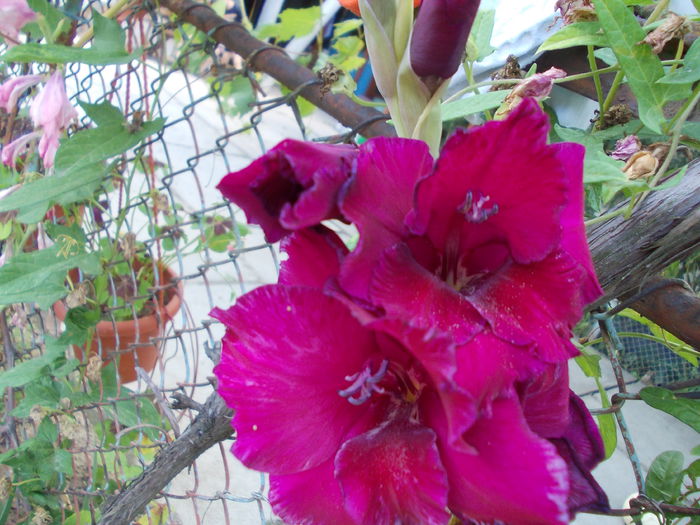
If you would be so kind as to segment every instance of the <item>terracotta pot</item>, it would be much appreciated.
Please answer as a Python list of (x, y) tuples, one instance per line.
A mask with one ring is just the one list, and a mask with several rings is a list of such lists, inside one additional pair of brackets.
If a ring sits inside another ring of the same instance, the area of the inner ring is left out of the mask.
[[(88, 355), (103, 355), (103, 367), (113, 360), (117, 360), (119, 377), (122, 383), (134, 382), (137, 377), (135, 367), (138, 366), (149, 372), (153, 370), (159, 356), (162, 341), (152, 344), (152, 338), (162, 337), (168, 324), (181, 308), (183, 289), (183, 281), (178, 281), (176, 287), (159, 292), (156, 306), (158, 314), (153, 313), (134, 320), (116, 321), (100, 321), (95, 328), (95, 332)], [(59, 320), (64, 321), (68, 308), (62, 300), (54, 303), (54, 312)], [(164, 285), (173, 281), (177, 276), (170, 268), (162, 267), (160, 282)], [(74, 346), (76, 358), (84, 361), (85, 347)]]

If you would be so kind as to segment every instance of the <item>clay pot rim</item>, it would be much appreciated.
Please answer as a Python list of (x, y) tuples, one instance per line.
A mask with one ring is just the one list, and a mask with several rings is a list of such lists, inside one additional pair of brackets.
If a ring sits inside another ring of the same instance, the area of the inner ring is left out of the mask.
[[(164, 305), (156, 304), (156, 312), (146, 315), (130, 319), (120, 321), (112, 320), (100, 320), (95, 327), (98, 334), (108, 331), (124, 329), (137, 323), (141, 325), (152, 321), (164, 325), (173, 319), (181, 307), (184, 290), (184, 285), (182, 280), (178, 280), (176, 284), (173, 288), (174, 292), (170, 300)], [(65, 299), (60, 299), (53, 304), (53, 310), (56, 316), (60, 321), (64, 320), (69, 309), (65, 303)], [(168, 284), (179, 277), (170, 267), (165, 265), (162, 261), (157, 261), (157, 265), (161, 268), (163, 273), (166, 278), (162, 280)]]

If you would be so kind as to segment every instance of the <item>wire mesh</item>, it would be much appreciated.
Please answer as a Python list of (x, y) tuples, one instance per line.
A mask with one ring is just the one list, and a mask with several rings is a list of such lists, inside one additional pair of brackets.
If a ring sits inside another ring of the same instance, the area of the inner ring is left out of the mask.
[[(181, 25), (154, 5), (131, 9), (120, 21), (127, 32), (127, 51), (140, 50), (140, 60), (117, 66), (68, 65), (65, 72), (68, 95), (74, 103), (98, 104), (106, 101), (118, 108), (136, 130), (144, 121), (166, 118), (163, 128), (113, 164), (113, 177), (105, 182), (97, 198), (77, 212), (90, 246), (115, 245), (120, 253), (107, 266), (128, 265), (127, 279), (109, 277), (111, 301), (103, 311), (114, 328), (137, 316), (137, 301), (146, 297), (138, 288), (144, 265), (153, 267), (152, 291), (162, 291), (165, 303), (179, 297), (182, 306), (172, 314), (153, 307), (160, 331), (153, 336), (138, 328), (132, 342), (117, 335), (116, 350), (97, 337), (94, 351), (99, 358), (75, 345), (71, 354), (81, 360), (78, 370), (63, 380), (74, 388), (61, 399), (32, 404), (30, 388), (11, 389), (5, 401), (6, 414), (21, 406), (3, 435), (2, 452), (14, 448), (51, 426), (56, 428), (51, 444), (63, 451), (58, 475), (42, 481), (43, 497), (29, 485), (15, 493), (10, 523), (39, 522), (49, 516), (56, 522), (89, 523), (99, 520), (99, 509), (106, 497), (125, 488), (197, 415), (196, 407), (213, 391), (212, 365), (218, 354), (222, 329), (207, 316), (212, 307), (230, 305), (236, 296), (254, 287), (276, 280), (277, 254), (256, 229), (246, 227), (240, 211), (224, 202), (214, 187), (224, 174), (242, 167), (283, 138), (337, 134), (339, 126), (318, 116), (303, 124), (295, 93), (282, 95), (274, 83), (246, 69), (240, 57), (226, 52), (198, 30)], [(151, 503), (138, 523), (266, 523), (270, 517), (265, 476), (245, 470), (228, 451), (230, 442), (223, 442), (209, 450), (163, 489), (161, 497)], [(58, 303), (53, 312), (39, 312), (31, 303), (12, 306), (3, 312), (4, 368), (47, 352), (46, 337), (59, 333), (66, 308)], [(131, 358), (138, 367), (147, 368), (141, 350), (154, 344), (160, 353), (152, 373), (137, 369), (136, 381), (127, 383), (116, 367)], [(16, 138), (29, 127), (26, 96), (10, 127), (8, 138)], [(80, 36), (93, 10), (103, 12), (111, 3), (89, 2), (75, 22)], [(19, 64), (3, 72), (7, 76), (47, 70)], [(176, 393), (187, 400), (182, 409), (172, 409), (168, 397)], [(135, 291), (124, 305), (118, 299), (124, 286)], [(90, 125), (83, 111), (75, 131)], [(40, 248), (47, 242), (40, 231), (36, 241)], [(76, 292), (81, 275), (72, 272)], [(113, 361), (100, 370), (103, 358)], [(4, 472), (7, 479), (20, 473)]]
[[(179, 296), (182, 306), (170, 315), (154, 307), (160, 332), (150, 336), (137, 330), (134, 341), (113, 350), (96, 340), (97, 361), (74, 347), (73, 355), (81, 358), (80, 368), (65, 379), (75, 389), (60, 398), (34, 403), (28, 389), (10, 389), (5, 398), (5, 414), (15, 414), (2, 429), (2, 453), (48, 429), (47, 420), (57, 429), (50, 439), (56, 449), (65, 450), (50, 484), (43, 483), (44, 498), (14, 498), (11, 523), (35, 521), (44, 511), (59, 523), (89, 523), (99, 521), (100, 507), (109, 495), (124, 490), (196, 417), (201, 405), (213, 391), (212, 367), (218, 356), (222, 328), (207, 316), (213, 306), (227, 306), (241, 293), (276, 279), (279, 258), (275, 247), (265, 243), (260, 230), (246, 226), (240, 211), (223, 201), (214, 187), (223, 175), (245, 165), (285, 137), (338, 139), (341, 126), (317, 113), (305, 120), (298, 90), (283, 95), (272, 80), (249, 70), (245, 61), (221, 48), (215, 41), (151, 4), (129, 10), (120, 20), (127, 29), (128, 51), (140, 50), (141, 59), (119, 66), (69, 65), (66, 72), (67, 89), (73, 101), (94, 104), (106, 101), (118, 108), (135, 129), (150, 119), (166, 118), (162, 129), (116, 162), (98, 197), (77, 212), (92, 247), (105, 243), (119, 247), (118, 253), (109, 265), (128, 265), (126, 283), (111, 277), (108, 286), (114, 299), (125, 285), (137, 291), (124, 306), (115, 299), (104, 311), (111, 326), (137, 316), (136, 302), (143, 298), (138, 288), (140, 268), (130, 262), (139, 253), (154, 272), (151, 289), (163, 293), (165, 303)], [(228, 451), (230, 440), (216, 444), (165, 487), (137, 523), (241, 523), (274, 523), (266, 497), (266, 477), (243, 468)], [(6, 308), (0, 316), (4, 368), (47, 353), (47, 337), (61, 331), (61, 305), (46, 313), (27, 303)], [(101, 369), (102, 357), (121, 363), (132, 356), (137, 366), (145, 365), (139, 352), (154, 343), (160, 353), (152, 372), (138, 371), (134, 382), (124, 381), (114, 363)], [(678, 372), (677, 362), (660, 356), (661, 348), (642, 343), (641, 350), (626, 351), (621, 364), (633, 368), (627, 356)], [(22, 110), (1, 131), (8, 138), (32, 128), (26, 117), (26, 100)], [(75, 20), (80, 35), (92, 9), (103, 11), (112, 4), (93, 0)], [(685, 376), (659, 373), (655, 368), (654, 383), (678, 381)], [(13, 66), (4, 75), (29, 73), (28, 66)], [(90, 125), (84, 111), (77, 129)], [(176, 409), (170, 404), (172, 395), (181, 401)], [(35, 242), (40, 247), (45, 240), (39, 231)], [(648, 359), (638, 357), (642, 351), (653, 352)], [(55, 213), (56, 223), (65, 220)]]

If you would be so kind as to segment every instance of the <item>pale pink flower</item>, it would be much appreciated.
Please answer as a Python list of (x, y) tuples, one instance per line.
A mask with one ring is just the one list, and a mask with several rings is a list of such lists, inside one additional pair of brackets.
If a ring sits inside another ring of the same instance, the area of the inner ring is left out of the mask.
[(3, 146), (1, 152), (1, 160), (3, 164), (11, 166), (14, 168), (16, 166), (16, 162), (20, 155), (24, 153), (31, 142), (37, 140), (41, 137), (41, 131), (36, 131), (31, 133), (23, 135), (11, 142)]
[(20, 96), (29, 88), (39, 83), (43, 77), (42, 75), (22, 75), (8, 80), (0, 85), (0, 107), (4, 108), (9, 114), (16, 106)]
[(62, 72), (57, 70), (52, 74), (43, 89), (37, 96), (30, 109), (30, 115), (35, 127), (41, 127), (43, 131), (39, 144), (39, 153), (47, 168), (53, 166), (56, 151), (59, 145), (59, 138), (63, 130), (78, 116), (77, 112), (70, 102), (67, 96)]
[(617, 141), (614, 149), (610, 154), (611, 157), (617, 160), (627, 161), (630, 157), (641, 150), (641, 143), (636, 135), (630, 135)]
[(19, 32), (26, 23), (33, 21), (36, 17), (36, 13), (29, 8), (26, 0), (0, 0), (0, 37), (3, 37), (8, 46), (12, 46), (19, 43)]

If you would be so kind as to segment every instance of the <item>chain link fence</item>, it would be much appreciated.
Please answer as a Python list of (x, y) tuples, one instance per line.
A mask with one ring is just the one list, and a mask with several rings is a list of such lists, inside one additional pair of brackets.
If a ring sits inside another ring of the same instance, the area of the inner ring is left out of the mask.
[[(335, 120), (318, 112), (306, 115), (308, 103), (299, 97), (300, 89), (283, 93), (273, 79), (249, 69), (248, 62), (157, 5), (143, 4), (127, 11), (118, 19), (126, 29), (128, 51), (140, 50), (140, 59), (121, 66), (70, 65), (65, 73), (68, 93), (75, 103), (96, 104), (107, 102), (119, 109), (134, 130), (157, 118), (165, 118), (162, 128), (113, 164), (111, 177), (105, 181), (95, 200), (80, 207), (77, 216), (91, 246), (114, 245), (120, 248), (109, 264), (116, 267), (141, 254), (155, 270), (151, 288), (162, 294), (164, 303), (179, 297), (180, 308), (166, 314), (156, 307), (157, 324), (162, 330), (153, 336), (137, 330), (133, 338), (112, 351), (96, 341), (97, 360), (84, 355), (77, 344), (68, 357), (80, 358), (79, 369), (17, 388), (7, 388), (4, 403), (6, 422), (0, 436), (0, 453), (7, 452), (42, 434), (51, 445), (49, 472), (21, 472), (23, 467), (0, 465), (3, 480), (25, 479), (23, 490), (2, 485), (6, 501), (11, 501), (6, 523), (98, 523), (103, 505), (110, 495), (121, 492), (197, 419), (214, 390), (212, 368), (218, 357), (223, 329), (207, 316), (213, 306), (228, 306), (242, 293), (276, 279), (279, 258), (275, 247), (265, 243), (260, 230), (247, 226), (241, 212), (222, 200), (215, 186), (224, 174), (243, 167), (285, 137), (339, 141), (352, 137)], [(266, 477), (243, 468), (228, 451), (231, 441), (219, 441), (170, 481), (136, 522), (140, 524), (274, 524), (266, 497)], [(18, 363), (48, 355), (51, 337), (60, 333), (66, 308), (58, 304), (52, 311), (39, 311), (30, 303), (6, 307), (0, 316), (3, 367), (7, 371)], [(25, 106), (1, 126), (6, 140), (31, 129)], [(140, 297), (138, 270), (131, 267), (125, 280), (111, 277), (107, 287), (114, 294), (123, 287), (132, 288), (134, 300)], [(114, 303), (103, 311), (113, 326), (137, 316), (132, 301), (130, 315), (124, 315), (124, 305)], [(92, 10), (103, 12), (112, 4), (91, 2), (73, 20), (79, 36)], [(152, 372), (146, 372), (141, 350), (154, 344), (160, 352)], [(136, 365), (134, 381), (119, 372), (117, 365), (132, 358)], [(70, 275), (76, 285), (66, 301), (80, 304), (80, 275)], [(1, 71), (4, 76), (29, 73), (27, 65), (16, 65)], [(47, 243), (41, 229), (30, 237), (38, 248)], [(41, 389), (57, 382), (62, 385), (55, 394)], [(89, 125), (84, 111), (75, 131)], [(655, 382), (673, 382), (677, 376), (655, 377)], [(65, 224), (66, 218), (53, 211), (53, 221)], [(101, 369), (103, 357), (113, 361)], [(300, 86), (318, 83), (313, 77)], [(382, 119), (374, 116), (368, 125)]]

